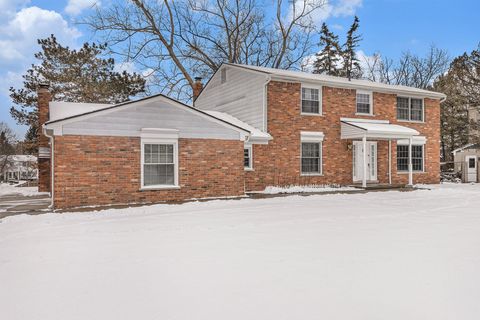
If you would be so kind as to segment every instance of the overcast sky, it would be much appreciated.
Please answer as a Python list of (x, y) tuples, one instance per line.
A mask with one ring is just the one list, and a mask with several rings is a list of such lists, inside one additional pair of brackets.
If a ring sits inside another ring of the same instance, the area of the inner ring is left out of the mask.
[[(459, 0), (455, 1), (439, 0), (331, 0), (329, 6), (317, 17), (319, 24), (325, 19), (335, 33), (343, 34), (351, 23), (353, 15), (358, 15), (360, 19), (360, 31), (363, 36), (360, 50), (367, 55), (379, 52), (388, 57), (395, 58), (406, 50), (421, 54), (425, 52), (431, 43), (448, 50), (452, 57), (474, 49), (480, 41), (480, 0)], [(53, 32), (61, 44), (77, 47), (85, 41), (94, 41), (91, 31), (74, 22), (91, 12), (91, 8), (94, 3), (100, 6), (108, 6), (113, 0), (0, 0), (0, 121), (6, 121), (22, 138), (27, 128), (16, 125), (9, 113), (11, 102), (8, 96), (8, 87), (21, 87), (21, 75), (34, 61), (33, 54), (39, 49), (36, 39), (48, 37)]]

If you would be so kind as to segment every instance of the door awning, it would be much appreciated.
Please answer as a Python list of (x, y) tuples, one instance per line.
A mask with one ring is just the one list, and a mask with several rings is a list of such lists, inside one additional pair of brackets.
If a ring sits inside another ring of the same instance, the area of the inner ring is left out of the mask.
[(390, 124), (388, 120), (375, 120), (359, 119), (341, 118), (341, 139), (360, 139), (366, 136), (368, 139), (383, 140), (395, 139), (393, 140), (404, 139), (408, 139), (414, 136), (418, 136), (419, 132), (413, 129), (403, 126), (394, 124)]

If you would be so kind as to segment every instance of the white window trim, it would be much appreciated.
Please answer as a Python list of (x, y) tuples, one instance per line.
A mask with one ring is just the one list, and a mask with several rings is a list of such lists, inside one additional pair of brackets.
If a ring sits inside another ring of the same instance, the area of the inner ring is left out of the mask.
[[(153, 190), (176, 189), (180, 189), (179, 182), (179, 175), (178, 152), (178, 130), (170, 129), (144, 128), (141, 131), (141, 168), (140, 173), (141, 179), (140, 190)], [(174, 180), (174, 184), (170, 185), (154, 185), (144, 186), (144, 144), (173, 144)]]
[[(408, 96), (397, 95), (398, 98), (404, 98), (408, 99), (408, 120), (398, 118), (398, 113), (397, 109), (398, 107), (398, 103), (397, 101), (396, 108), (396, 120), (399, 122), (421, 123), (425, 123), (425, 99), (423, 98)], [(411, 120), (411, 99), (417, 99), (422, 101), (422, 121), (416, 120)]]
[[(371, 91), (360, 90), (356, 90), (356, 95), (355, 110), (355, 114), (358, 115), (366, 115), (373, 116), (374, 114), (373, 108), (374, 110), (373, 101), (373, 92)], [(359, 94), (364, 94), (369, 95), (370, 112), (368, 113), (358, 112), (357, 105), (357, 95)]]
[[(422, 169), (424, 169), (420, 171), (412, 170), (413, 175), (414, 174), (422, 174), (427, 172), (425, 169), (425, 149), (426, 143), (418, 142), (413, 141), (412, 146), (422, 146)], [(398, 164), (397, 167), (397, 174), (409, 174), (409, 171), (407, 170), (403, 170), (399, 171), (398, 168)], [(408, 146), (408, 143), (404, 143), (404, 140), (400, 140), (397, 142), (397, 146), (401, 145), (402, 146)]]
[[(323, 116), (323, 108), (322, 97), (323, 95), (322, 90), (323, 86), (313, 85), (303, 84), (301, 85), (300, 94), (300, 111), (301, 115), (316, 116)], [(316, 113), (303, 112), (302, 97), (302, 90), (303, 88), (308, 89), (318, 89), (319, 93), (319, 111), (320, 112)]]
[[(300, 176), (323, 176), (323, 147), (324, 133), (322, 132), (313, 132), (301, 131), (300, 148)], [(319, 148), (320, 152), (320, 162), (319, 167), (320, 171), (319, 172), (311, 173), (306, 173), (302, 172), (302, 143), (318, 143), (320, 144)]]
[(251, 145), (245, 145), (244, 148), (249, 150), (249, 167), (245, 167), (244, 165), (244, 170), (247, 171), (254, 171), (253, 164), (253, 146)]

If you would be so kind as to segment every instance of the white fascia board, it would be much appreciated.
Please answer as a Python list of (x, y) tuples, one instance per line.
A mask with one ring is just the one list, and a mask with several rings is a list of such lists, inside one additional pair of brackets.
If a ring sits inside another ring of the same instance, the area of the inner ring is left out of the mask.
[(319, 80), (306, 79), (299, 77), (291, 77), (280, 75), (271, 74), (272, 80), (278, 81), (289, 82), (297, 82), (308, 85), (327, 86), (337, 88), (342, 88), (359, 90), (363, 90), (375, 92), (393, 94), (417, 98), (426, 98), (439, 99), (441, 100), (446, 98), (446, 95), (441, 93), (431, 92), (421, 92), (411, 91), (406, 89), (400, 88), (388, 88), (380, 87), (373, 85), (369, 85), (339, 81), (332, 81), (323, 79)]

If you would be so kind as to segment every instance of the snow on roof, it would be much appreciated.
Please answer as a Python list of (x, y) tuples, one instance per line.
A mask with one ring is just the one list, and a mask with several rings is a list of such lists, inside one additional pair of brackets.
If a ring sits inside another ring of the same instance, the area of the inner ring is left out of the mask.
[(344, 87), (348, 87), (360, 89), (365, 89), (404, 94), (410, 94), (434, 98), (437, 99), (445, 99), (446, 95), (442, 93), (410, 87), (398, 85), (392, 85), (365, 80), (353, 79), (349, 80), (346, 78), (296, 71), (270, 68), (266, 67), (237, 64), (226, 63), (228, 65), (243, 68), (272, 75), (276, 77), (288, 79), (298, 79), (308, 81), (319, 82)]
[(206, 113), (216, 118), (220, 119), (224, 121), (232, 124), (250, 132), (251, 134), (251, 139), (256, 140), (254, 139), (263, 140), (270, 140), (272, 139), (271, 135), (260, 130), (234, 117), (226, 113), (221, 112), (217, 111), (205, 110), (201, 110)]
[(113, 106), (109, 104), (89, 103), (84, 103), (62, 102), (52, 101), (49, 105), (49, 114), (50, 118), (49, 121), (52, 121), (65, 118), (82, 114), (93, 111), (99, 110)]
[(365, 136), (372, 138), (388, 139), (389, 138), (406, 138), (420, 135), (418, 131), (401, 125), (391, 124), (387, 121), (367, 121), (359, 119), (361, 121), (355, 121), (355, 119), (347, 119), (343, 118), (341, 121), (342, 125), (341, 132), (342, 139), (358, 138)]

